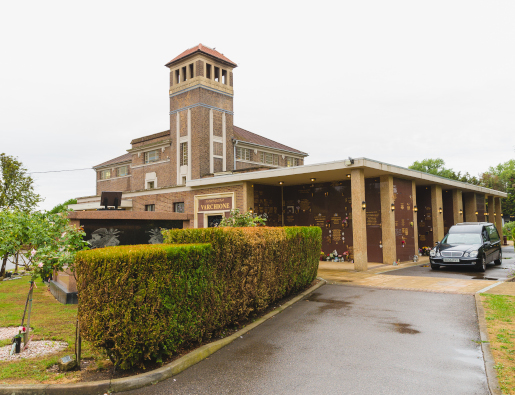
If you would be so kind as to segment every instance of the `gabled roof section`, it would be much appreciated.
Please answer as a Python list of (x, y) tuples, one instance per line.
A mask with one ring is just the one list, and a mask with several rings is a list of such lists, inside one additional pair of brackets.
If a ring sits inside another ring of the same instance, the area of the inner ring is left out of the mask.
[(308, 156), (308, 154), (304, 152), (298, 150), (287, 146), (269, 139), (246, 130), (233, 125), (234, 138), (243, 142), (245, 142), (275, 149), (292, 152), (301, 156)]
[(132, 154), (130, 153), (128, 153), (123, 155), (105, 162), (100, 164), (93, 167), (95, 169), (99, 167), (120, 163), (132, 160)]
[(237, 67), (237, 64), (236, 64), (219, 52), (209, 47), (200, 44), (196, 46), (188, 49), (173, 59), (164, 66), (169, 67), (174, 63), (179, 61), (186, 57), (196, 53), (203, 53), (216, 59), (233, 67)]
[(165, 131), (153, 134), (134, 139), (131, 142), (131, 144), (135, 144), (151, 140), (162, 137), (165, 137), (170, 135), (170, 130), (166, 130), (168, 131)]

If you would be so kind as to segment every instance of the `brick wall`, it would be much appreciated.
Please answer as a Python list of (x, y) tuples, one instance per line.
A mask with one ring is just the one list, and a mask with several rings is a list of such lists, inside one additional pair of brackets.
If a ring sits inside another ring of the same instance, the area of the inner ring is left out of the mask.
[(97, 181), (96, 194), (99, 195), (104, 191), (120, 191), (122, 192), (131, 191), (131, 176), (127, 177), (122, 177), (105, 180)]
[[(238, 185), (236, 186), (232, 186), (208, 188), (193, 191), (177, 192), (173, 192), (133, 197), (132, 199), (133, 207), (133, 211), (145, 211), (145, 205), (154, 204), (156, 212), (174, 212), (174, 203), (179, 202), (184, 202), (185, 213), (192, 214), (194, 213), (194, 196), (197, 195), (211, 194), (231, 192), (235, 192), (235, 207), (244, 210), (243, 203), (243, 185)], [(193, 219), (188, 226), (193, 227)], [(186, 226), (187, 221), (185, 221)]]

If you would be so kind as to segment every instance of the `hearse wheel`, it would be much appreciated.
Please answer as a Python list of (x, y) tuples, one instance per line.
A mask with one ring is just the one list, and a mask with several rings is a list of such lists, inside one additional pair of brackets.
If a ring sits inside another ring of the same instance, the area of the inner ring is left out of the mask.
[(476, 269), (480, 272), (485, 272), (486, 268), (486, 259), (484, 255), (477, 261), (476, 265)]
[(497, 265), (501, 265), (502, 263), (502, 251), (503, 250), (499, 251), (499, 254), (498, 259), (494, 261), (494, 264)]

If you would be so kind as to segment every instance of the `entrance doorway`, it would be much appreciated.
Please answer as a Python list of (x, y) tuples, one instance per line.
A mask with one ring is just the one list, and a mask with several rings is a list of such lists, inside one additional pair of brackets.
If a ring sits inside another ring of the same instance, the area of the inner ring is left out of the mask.
[(222, 215), (209, 215), (208, 218), (208, 227), (215, 227), (219, 225), (222, 219)]

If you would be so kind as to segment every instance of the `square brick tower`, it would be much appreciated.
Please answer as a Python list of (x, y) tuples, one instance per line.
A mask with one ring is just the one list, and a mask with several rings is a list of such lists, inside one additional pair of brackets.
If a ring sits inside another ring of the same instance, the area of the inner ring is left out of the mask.
[(185, 184), (187, 180), (200, 178), (209, 174), (233, 170), (234, 166), (233, 139), (233, 70), (237, 65), (219, 52), (200, 44), (185, 51), (166, 64), (170, 71), (170, 128), (172, 152), (171, 160), (172, 164), (176, 164), (176, 175), (177, 185)]

